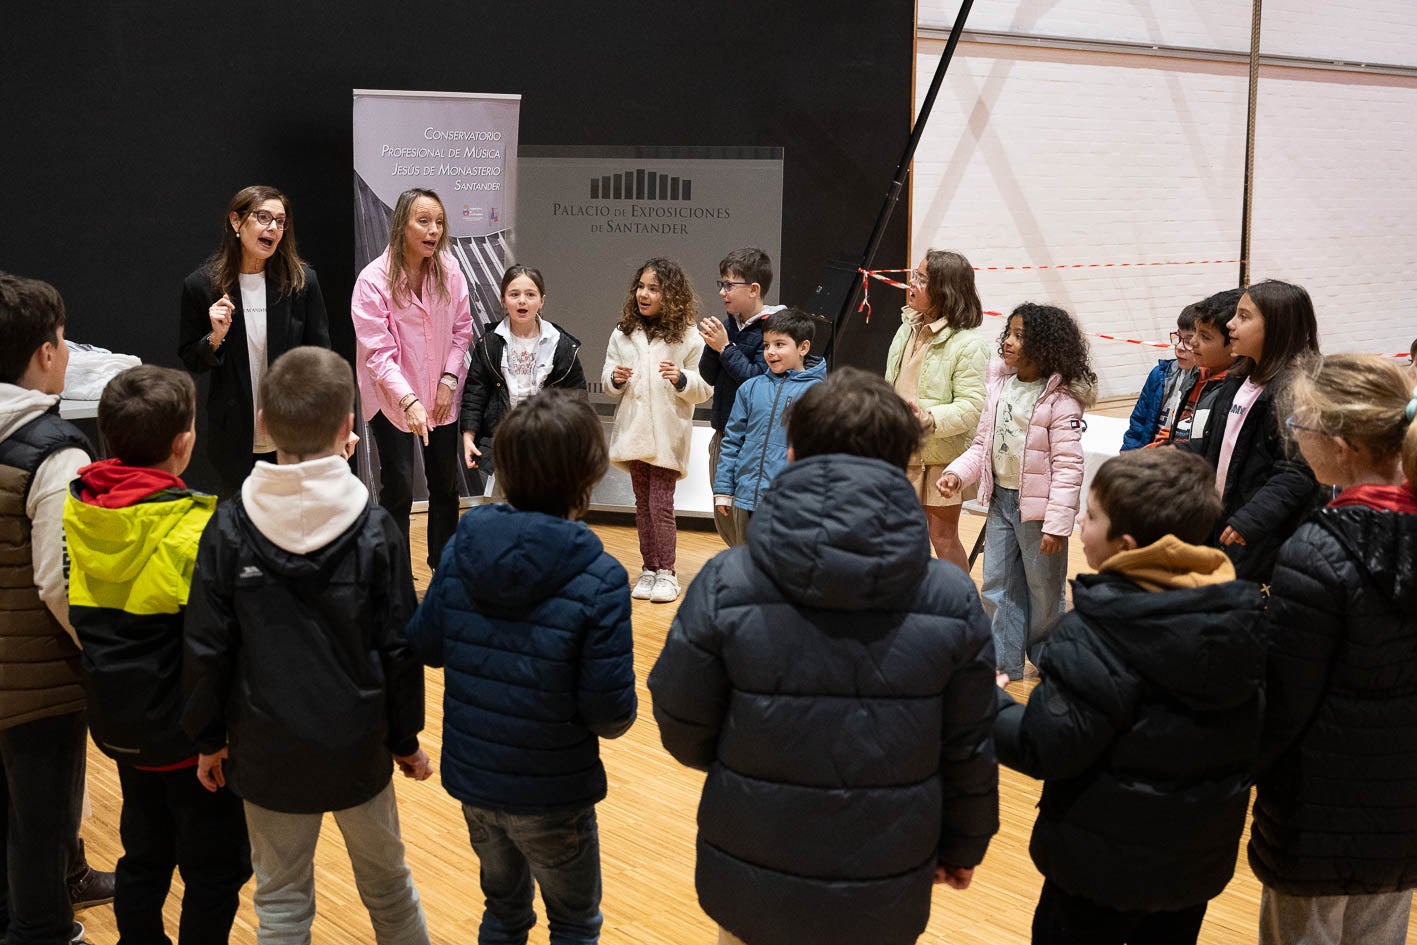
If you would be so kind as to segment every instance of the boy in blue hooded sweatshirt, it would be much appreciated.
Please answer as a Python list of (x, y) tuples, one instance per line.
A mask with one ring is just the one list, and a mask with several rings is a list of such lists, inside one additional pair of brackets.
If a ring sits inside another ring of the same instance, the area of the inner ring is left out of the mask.
[(808, 389), (826, 377), (825, 360), (809, 353), (816, 327), (812, 316), (798, 309), (789, 308), (773, 314), (762, 329), (764, 358), (769, 372), (749, 379), (739, 388), (721, 442), (718, 464), (714, 474), (715, 510), (718, 516), (739, 516), (740, 526), (723, 535), (730, 547), (747, 542), (747, 521), (769, 484), (787, 463), (787, 437), (784, 419), (792, 403)]
[(624, 569), (577, 517), (588, 507), (591, 490), (608, 468), (608, 452), (599, 421), (585, 399), (565, 390), (547, 389), (516, 406), (498, 426), (492, 450), (508, 504), (484, 505), (466, 512), (407, 631), (412, 646), (426, 664), (445, 669), (443, 784), (462, 803), (486, 901), (479, 942), (524, 942), (535, 921), (533, 884), (540, 884), (553, 942), (596, 943), (602, 923), (600, 862), (595, 804), (606, 796), (606, 777), (599, 755), (599, 738), (616, 738), (629, 729), (636, 715), (629, 581)]

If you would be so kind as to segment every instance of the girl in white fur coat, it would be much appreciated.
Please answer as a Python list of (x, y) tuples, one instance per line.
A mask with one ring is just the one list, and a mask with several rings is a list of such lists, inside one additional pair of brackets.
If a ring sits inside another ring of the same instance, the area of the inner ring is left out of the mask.
[(636, 519), (643, 565), (631, 597), (664, 603), (677, 599), (680, 587), (675, 576), (676, 528), (674, 509), (675, 484), (687, 474), (691, 441), (693, 406), (710, 398), (712, 390), (697, 371), (704, 344), (694, 326), (698, 317), (698, 306), (688, 278), (674, 261), (653, 257), (633, 277), (619, 323), (610, 338), (602, 377), (604, 392), (619, 400), (609, 447), (610, 461), (630, 474), (636, 503)]

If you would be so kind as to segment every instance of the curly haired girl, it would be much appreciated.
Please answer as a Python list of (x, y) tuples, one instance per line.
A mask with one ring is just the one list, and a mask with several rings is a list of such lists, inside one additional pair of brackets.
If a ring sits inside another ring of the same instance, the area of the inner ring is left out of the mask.
[(1063, 613), (1068, 541), (1078, 510), (1084, 462), (1081, 440), (1084, 409), (1095, 401), (1096, 376), (1090, 366), (1088, 346), (1073, 318), (1061, 308), (1025, 302), (1014, 310), (998, 343), (1002, 362), (990, 362), (986, 403), (972, 444), (966, 452), (948, 466), (936, 485), (941, 494), (949, 498), (965, 486), (979, 481), (979, 498), (988, 504), (981, 598), (991, 621), (1000, 672), (1016, 680), (1024, 675), (1025, 651), (1046, 637)]
[(711, 397), (712, 389), (697, 371), (704, 343), (698, 332), (690, 330), (698, 318), (698, 306), (688, 279), (676, 262), (654, 257), (641, 266), (632, 280), (619, 323), (610, 337), (602, 377), (604, 392), (619, 401), (609, 447), (611, 463), (630, 473), (636, 504), (636, 519), (643, 565), (631, 596), (663, 603), (678, 599), (679, 585), (675, 576), (676, 538), (674, 499), (676, 481), (687, 475), (694, 405)]

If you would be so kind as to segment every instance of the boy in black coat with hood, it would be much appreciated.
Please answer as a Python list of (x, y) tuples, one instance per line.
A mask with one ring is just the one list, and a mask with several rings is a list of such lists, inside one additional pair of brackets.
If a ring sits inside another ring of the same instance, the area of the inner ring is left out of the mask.
[(404, 857), (391, 775), (395, 762), (407, 777), (425, 780), (432, 770), (417, 740), (424, 723), (423, 669), (403, 635), (415, 601), (407, 547), (390, 513), (375, 505), (343, 456), (353, 422), (355, 391), (352, 369), (339, 356), (323, 348), (299, 347), (276, 359), (261, 382), (258, 421), (276, 443), (278, 464), (258, 462), (237, 496), (220, 504), (201, 538), (185, 622), (184, 688), (190, 698), (182, 725), (199, 750), (197, 777), (209, 791), (228, 784), (244, 801), (256, 886), (254, 901), (261, 941), (308, 941), (315, 912), (313, 859), (324, 812), (333, 812), (352, 860), (355, 882), (382, 944), (428, 945), (425, 918)]
[(682, 763), (708, 771), (698, 815), (696, 887), (702, 908), (722, 927), (720, 942), (773, 945), (910, 945), (928, 924), (933, 882), (964, 890), (997, 828), (997, 769), (992, 742), (994, 706), (992, 637), (973, 583), (957, 566), (931, 558), (927, 525), (905, 471), (921, 431), (909, 408), (881, 377), (847, 367), (812, 387), (794, 404), (788, 418), (789, 464), (770, 485), (749, 524), (748, 543), (712, 558), (691, 584), (648, 682), (664, 746)]
[(1100, 573), (1080, 575), (1073, 583), (1073, 605), (1037, 658), (1041, 680), (1024, 707), (1002, 692), (995, 734), (1000, 763), (1045, 781), (1029, 852), (1045, 880), (1033, 923), (1033, 945), (1195, 943), (1210, 899), (1221, 892), (1233, 874), (1263, 722), (1264, 649), (1260, 589), (1253, 583), (1234, 580), (1234, 568), (1221, 550), (1201, 546), (1222, 511), (1210, 466), (1199, 457), (1170, 449), (1128, 452), (1105, 462), (1094, 479), (1080, 526), (1086, 561)]

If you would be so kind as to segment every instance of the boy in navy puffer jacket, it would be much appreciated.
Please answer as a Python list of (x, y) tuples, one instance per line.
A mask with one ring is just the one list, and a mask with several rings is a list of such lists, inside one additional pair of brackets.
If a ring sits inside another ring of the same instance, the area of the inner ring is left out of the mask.
[(574, 520), (588, 505), (591, 490), (608, 468), (608, 454), (600, 424), (586, 400), (566, 390), (547, 389), (514, 408), (499, 425), (492, 449), (509, 505), (484, 505), (465, 514), (408, 629), (409, 641), (426, 664), (445, 667), (443, 786), (462, 803), (471, 842), (479, 858), (486, 905), (479, 935), (480, 942), (524, 941), (535, 920), (533, 879), (541, 886), (552, 942), (594, 943), (599, 939), (601, 880), (595, 804), (606, 795), (606, 777), (599, 756), (599, 738), (617, 738), (634, 723), (636, 707), (628, 575), (587, 527)]
[(750, 522), (748, 543), (713, 557), (690, 586), (648, 681), (662, 742), (680, 763), (708, 771), (698, 814), (696, 886), (701, 907), (721, 928), (720, 942), (764, 945), (911, 945), (927, 926), (933, 882), (964, 890), (998, 826), (997, 767), (994, 755), (994, 645), (974, 584), (960, 568), (932, 558), (926, 521), (905, 469), (921, 438), (919, 421), (886, 380), (845, 367), (808, 390), (794, 405), (787, 430), (794, 460), (775, 478)]

